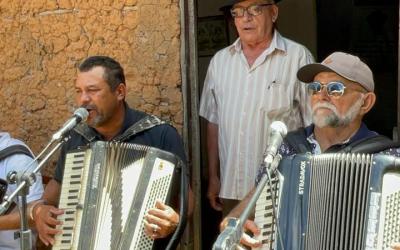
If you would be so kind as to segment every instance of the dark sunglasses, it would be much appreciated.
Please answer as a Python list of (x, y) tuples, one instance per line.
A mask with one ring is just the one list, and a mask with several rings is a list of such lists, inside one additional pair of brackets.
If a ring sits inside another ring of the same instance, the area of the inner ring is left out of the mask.
[(340, 97), (343, 95), (346, 88), (342, 82), (337, 82), (333, 81), (326, 84), (321, 84), (320, 82), (316, 81), (314, 82), (308, 83), (307, 86), (308, 93), (311, 95), (315, 95), (317, 93), (321, 92), (324, 87), (325, 87), (328, 95), (332, 97)]

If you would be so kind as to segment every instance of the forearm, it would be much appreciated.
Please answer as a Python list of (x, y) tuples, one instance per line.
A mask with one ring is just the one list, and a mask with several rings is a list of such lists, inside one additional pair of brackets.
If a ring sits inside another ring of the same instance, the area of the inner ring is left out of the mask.
[[(255, 188), (253, 188), (243, 199), (228, 215), (227, 217), (234, 217), (236, 218), (240, 217), (240, 216), (248, 204), (254, 194), (255, 190)], [(253, 217), (254, 215), (250, 216)]]
[(61, 188), (61, 186), (58, 182), (53, 179), (49, 181), (49, 182), (46, 186), (45, 191), (42, 197), (43, 200), (45, 200), (46, 204), (56, 206), (58, 205)]
[(218, 125), (209, 122), (207, 125), (207, 141), (208, 163), (209, 178), (215, 177), (219, 177), (219, 159), (218, 138)]
[(20, 218), (19, 213), (17, 209), (14, 209), (12, 212), (6, 215), (4, 215), (0, 216), (0, 230), (9, 230), (16, 229), (20, 228)]

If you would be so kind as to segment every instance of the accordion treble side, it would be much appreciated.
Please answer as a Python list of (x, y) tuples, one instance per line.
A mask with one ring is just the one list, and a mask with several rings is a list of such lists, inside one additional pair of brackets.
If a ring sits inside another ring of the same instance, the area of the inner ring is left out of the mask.
[(175, 178), (176, 173), (182, 164), (179, 158), (172, 154), (158, 149), (146, 146), (126, 143), (100, 142), (92, 143), (87, 150), (77, 150), (67, 154), (65, 163), (65, 167), (60, 199), (59, 208), (64, 209), (65, 213), (57, 218), (64, 223), (57, 227), (62, 230), (62, 234), (56, 236), (56, 242), (52, 249), (153, 249), (154, 241), (144, 233), (144, 218), (147, 211), (155, 205), (156, 199), (167, 203), (174, 190), (171, 185)]
[[(260, 249), (272, 249), (331, 250), (363, 249), (367, 250), (378, 249), (388, 249), (391, 243), (400, 241), (400, 158), (386, 155), (334, 154), (311, 155), (307, 154), (286, 157), (281, 161), (276, 179), (280, 179), (277, 191), (272, 192), (266, 186), (265, 191), (269, 196), (274, 195), (277, 201), (274, 205), (278, 214), (277, 223), (273, 217), (271, 200), (263, 201), (263, 209), (257, 206), (256, 210), (271, 208), (267, 211), (259, 212), (255, 219), (262, 231), (260, 237), (265, 243)], [(269, 202), (269, 206), (265, 206), (265, 202)], [(278, 235), (278, 225), (280, 234)]]

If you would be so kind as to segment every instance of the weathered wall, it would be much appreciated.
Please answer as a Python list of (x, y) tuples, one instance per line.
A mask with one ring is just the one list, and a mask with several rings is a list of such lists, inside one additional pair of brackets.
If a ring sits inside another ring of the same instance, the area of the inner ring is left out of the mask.
[[(25, 140), (35, 153), (39, 152), (48, 141), (52, 133), (60, 127), (74, 109), (74, 81), (76, 74), (76, 68), (83, 59), (90, 55), (107, 55), (115, 58), (125, 67), (128, 89), (127, 100), (131, 107), (155, 114), (171, 121), (180, 130), (183, 124), (180, 67), (180, 12), (178, 0), (32, 0), (28, 1), (0, 0), (0, 64), (2, 69), (0, 73), (0, 129), (11, 132), (15, 137)], [(48, 168), (44, 174), (50, 173)]]

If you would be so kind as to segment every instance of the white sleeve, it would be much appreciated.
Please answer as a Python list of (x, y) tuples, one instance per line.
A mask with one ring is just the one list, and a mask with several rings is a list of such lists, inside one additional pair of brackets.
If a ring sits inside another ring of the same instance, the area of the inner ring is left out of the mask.
[[(6, 174), (11, 171), (15, 171), (18, 173), (23, 173), (28, 167), (32, 162), (32, 158), (26, 155), (22, 154), (16, 154), (18, 155), (13, 155), (4, 160), (4, 164), (5, 168), (4, 170)], [(42, 178), (41, 174), (36, 174), (36, 182), (30, 187), (30, 191), (27, 197), (28, 203), (32, 201), (40, 199), (42, 197), (43, 191)], [(8, 185), (7, 195), (11, 194), (17, 188), (16, 184)], [(30, 166), (28, 170), (32, 172), (36, 168), (37, 164), (36, 162)]]
[(217, 124), (218, 124), (218, 110), (216, 98), (215, 85), (214, 68), (213, 66), (214, 60), (211, 60), (207, 73), (204, 84), (200, 102), (200, 107), (199, 114), (203, 117), (210, 122)]

